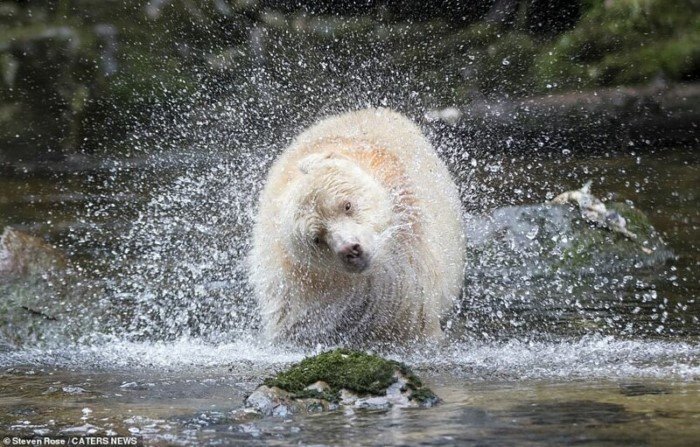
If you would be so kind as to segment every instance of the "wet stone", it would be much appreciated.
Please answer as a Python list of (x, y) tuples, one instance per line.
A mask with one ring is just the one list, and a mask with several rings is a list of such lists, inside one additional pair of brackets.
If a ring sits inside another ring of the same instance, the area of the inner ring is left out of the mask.
[(472, 218), (468, 224), (470, 237), (469, 243), (470, 265), (488, 276), (501, 277), (505, 276), (522, 277), (565, 275), (577, 275), (594, 267), (598, 273), (603, 273), (662, 264), (674, 255), (641, 210), (624, 203), (609, 203), (606, 211), (625, 221), (624, 231), (636, 237), (629, 237), (619, 231), (602, 226), (582, 217), (579, 209), (568, 205), (554, 203), (549, 204), (514, 206), (496, 209), (490, 216)]
[(651, 395), (670, 394), (670, 390), (668, 388), (661, 386), (656, 386), (648, 384), (640, 383), (625, 383), (620, 385), (620, 393), (626, 396), (631, 397), (647, 395)]
[(0, 237), (0, 282), (7, 282), (15, 278), (46, 274), (52, 271), (66, 268), (66, 258), (55, 248), (47, 244), (40, 239), (15, 229), (7, 227)]
[(41, 239), (7, 226), (0, 236), (0, 352), (6, 346), (10, 349), (14, 347), (45, 340), (60, 335), (67, 337), (73, 337), (89, 331), (94, 325), (91, 313), (88, 311), (93, 295), (98, 289), (84, 282), (82, 274), (73, 267), (64, 253)]
[(331, 411), (343, 408), (378, 410), (385, 410), (390, 408), (429, 407), (439, 403), (439, 398), (416, 377), (407, 366), (400, 363), (360, 352), (342, 349), (337, 349), (308, 358), (273, 377), (268, 379), (245, 400), (246, 408), (235, 412), (232, 416), (235, 421), (246, 421), (258, 416), (270, 416), (285, 417), (292, 414)]

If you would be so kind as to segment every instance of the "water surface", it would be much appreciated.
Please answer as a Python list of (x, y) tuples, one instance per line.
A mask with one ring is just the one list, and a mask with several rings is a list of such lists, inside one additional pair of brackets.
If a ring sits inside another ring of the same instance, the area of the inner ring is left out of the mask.
[(76, 329), (69, 335), (53, 332), (34, 342), (5, 347), (0, 354), (0, 432), (21, 435), (81, 433), (137, 434), (152, 444), (341, 445), (569, 445), (696, 445), (700, 438), (700, 306), (698, 302), (700, 250), (699, 163), (693, 149), (623, 149), (592, 156), (562, 154), (495, 155), (469, 151), (467, 160), (458, 161), (449, 147), (442, 150), (459, 178), (465, 207), (473, 217), (503, 206), (540, 203), (591, 178), (598, 196), (610, 200), (629, 200), (646, 212), (676, 256), (661, 265), (556, 278), (543, 285), (528, 278), (510, 285), (487, 278), (489, 266), (474, 266), (467, 274), (471, 294), (465, 297), (465, 316), (453, 319), (454, 335), (446, 345), (382, 350), (384, 354), (412, 365), (445, 402), (432, 409), (322, 414), (237, 424), (229, 416), (264, 377), (314, 351), (269, 346), (256, 335), (257, 320), (242, 266), (256, 194), (274, 150), (243, 165), (244, 149), (235, 155), (215, 154), (195, 162), (167, 163), (155, 156), (137, 164), (120, 160), (77, 173), (17, 174), (0, 178), (0, 222), (36, 234), (62, 248), (85, 273), (86, 283), (93, 284), (81, 316), (94, 323), (89, 331), (79, 331), (85, 320), (76, 318), (58, 322)]

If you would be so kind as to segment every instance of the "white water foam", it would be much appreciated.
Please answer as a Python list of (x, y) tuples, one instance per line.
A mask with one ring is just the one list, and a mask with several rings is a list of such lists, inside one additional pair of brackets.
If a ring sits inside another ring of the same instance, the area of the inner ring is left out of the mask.
[(250, 362), (263, 366), (291, 363), (302, 359), (307, 353), (300, 351), (291, 351), (261, 343), (248, 339), (243, 339), (228, 343), (214, 344), (197, 339), (184, 338), (174, 341), (150, 341), (146, 342), (116, 341), (93, 345), (77, 344), (54, 349), (40, 348), (28, 348), (0, 354), (0, 367), (19, 365), (49, 366), (75, 368), (109, 369), (134, 368), (151, 369), (155, 368), (172, 369), (223, 367), (240, 362)]
[[(689, 380), (700, 378), (700, 342), (627, 340), (598, 336), (588, 336), (576, 340), (540, 342), (525, 342), (514, 340), (495, 342), (463, 342), (440, 348), (428, 347), (407, 353), (388, 353), (389, 357), (402, 361), (416, 368), (459, 375), (472, 380), (567, 379), (658, 378)], [(0, 368), (23, 365), (70, 368), (150, 370), (154, 369), (185, 370), (224, 367), (244, 363), (267, 369), (299, 361), (313, 351), (272, 346), (247, 337), (230, 343), (213, 344), (194, 339), (182, 339), (171, 342), (140, 342), (118, 341), (95, 345), (76, 345), (53, 349), (29, 348), (0, 354)]]
[(700, 377), (700, 343), (690, 342), (647, 340), (626, 340), (600, 336), (587, 336), (579, 339), (554, 342), (523, 342), (518, 340), (454, 345), (438, 356), (421, 361), (416, 359), (417, 364), (431, 365), (448, 370), (461, 370), (473, 376), (486, 378), (543, 379), (574, 379), (639, 377), (660, 378), (675, 378), (683, 380), (692, 380)]

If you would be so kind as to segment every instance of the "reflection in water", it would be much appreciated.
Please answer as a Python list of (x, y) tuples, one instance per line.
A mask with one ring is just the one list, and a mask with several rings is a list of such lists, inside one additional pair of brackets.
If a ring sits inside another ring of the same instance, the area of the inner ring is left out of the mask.
[[(575, 442), (587, 445), (647, 445), (667, 444), (671, 435), (674, 445), (692, 445), (700, 434), (695, 420), (700, 412), (700, 387), (693, 382), (617, 381), (492, 381), (472, 383), (467, 377), (450, 373), (432, 375), (430, 386), (444, 397), (444, 404), (430, 409), (396, 409), (378, 412), (364, 411), (310, 415), (302, 418), (271, 418), (232, 425), (230, 410), (237, 407), (265, 371), (248, 364), (249, 376), (220, 367), (170, 372), (159, 369), (139, 372), (110, 369), (106, 372), (81, 372), (49, 368), (14, 368), (1, 375), (0, 402), (5, 410), (0, 418), (4, 430), (17, 435), (83, 432), (137, 434), (153, 444), (193, 443), (212, 445), (222, 443), (268, 444), (383, 445), (463, 445), (468, 442), (483, 445), (568, 445)], [(630, 395), (624, 392), (631, 386), (652, 391)], [(662, 386), (664, 393), (654, 392)]]

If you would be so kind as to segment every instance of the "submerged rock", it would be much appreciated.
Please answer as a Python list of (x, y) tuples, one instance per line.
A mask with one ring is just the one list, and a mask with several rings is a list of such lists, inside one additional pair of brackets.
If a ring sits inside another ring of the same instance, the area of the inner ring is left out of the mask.
[(622, 383), (619, 385), (620, 389), (620, 393), (626, 396), (631, 397), (650, 395), (671, 394), (670, 389), (664, 386), (644, 383), (645, 382), (632, 382), (630, 383)]
[(246, 408), (233, 416), (237, 419), (245, 419), (252, 415), (277, 416), (284, 416), (295, 413), (307, 413), (334, 410), (342, 408), (367, 409), (387, 409), (393, 407), (430, 407), (439, 402), (439, 398), (416, 377), (407, 366), (401, 363), (365, 353), (343, 349), (336, 349), (306, 359), (273, 377), (265, 380), (246, 400)]

